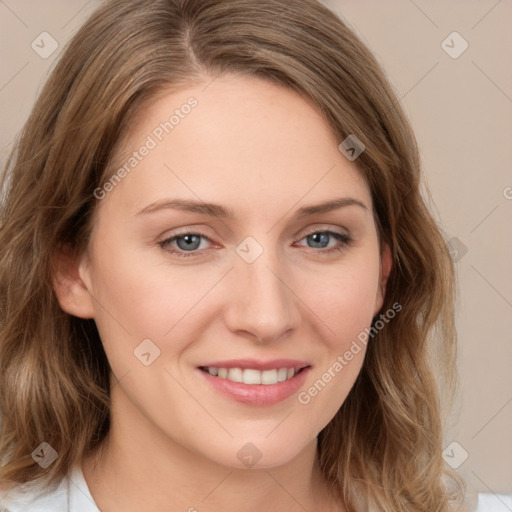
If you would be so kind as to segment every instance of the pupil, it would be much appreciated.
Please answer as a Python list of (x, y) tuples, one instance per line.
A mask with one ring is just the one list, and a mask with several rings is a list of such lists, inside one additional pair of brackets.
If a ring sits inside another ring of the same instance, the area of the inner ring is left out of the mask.
[(312, 235), (309, 236), (314, 239), (314, 243), (320, 243), (320, 242), (319, 238), (323, 238), (323, 242), (328, 242), (329, 235), (326, 233), (316, 233)]
[[(195, 242), (196, 244), (200, 243), (199, 237), (196, 235), (185, 235), (177, 239), (178, 246), (180, 246), (180, 249), (190, 249), (192, 243), (192, 246)], [(183, 247), (181, 247), (180, 241), (182, 241), (182, 239), (186, 241)], [(196, 247), (191, 247), (194, 248), (198, 248)]]

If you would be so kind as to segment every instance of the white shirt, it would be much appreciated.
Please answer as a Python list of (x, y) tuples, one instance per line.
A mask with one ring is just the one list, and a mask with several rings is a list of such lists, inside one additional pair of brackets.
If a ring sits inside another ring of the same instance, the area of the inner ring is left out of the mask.
[(72, 470), (61, 482), (58, 488), (54, 491), (50, 493), (31, 483), (26, 484), (16, 487), (6, 494), (2, 495), (0, 490), (0, 512), (100, 512), (91, 495), (80, 466), (76, 466)]
[[(48, 493), (39, 487), (35, 487), (29, 483), (15, 488), (5, 495), (0, 495), (0, 512), (101, 512), (94, 501), (87, 485), (80, 466), (76, 466), (67, 477), (63, 479), (59, 486), (54, 492)], [(501, 494), (479, 493), (478, 498), (478, 506), (474, 512), (512, 512), (512, 494)]]
[(500, 494), (482, 493), (478, 493), (478, 504), (476, 512), (508, 512), (512, 511), (512, 494)]

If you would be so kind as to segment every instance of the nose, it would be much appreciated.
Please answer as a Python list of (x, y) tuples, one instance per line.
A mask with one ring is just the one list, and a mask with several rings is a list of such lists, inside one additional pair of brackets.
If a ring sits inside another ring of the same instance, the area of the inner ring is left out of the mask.
[(282, 338), (298, 327), (300, 320), (300, 312), (298, 308), (298, 298), (293, 292), (293, 285), (290, 271), (285, 271), (284, 265), (279, 263), (278, 258), (269, 250), (265, 250), (253, 263), (247, 263), (241, 259), (236, 262), (234, 271), (230, 273), (227, 294), (227, 303), (225, 317), (226, 325), (232, 332), (263, 343), (269, 343)]

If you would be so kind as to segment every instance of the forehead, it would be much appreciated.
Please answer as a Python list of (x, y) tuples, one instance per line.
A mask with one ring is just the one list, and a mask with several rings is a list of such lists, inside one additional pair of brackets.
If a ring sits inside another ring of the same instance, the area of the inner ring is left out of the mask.
[(274, 211), (274, 215), (304, 199), (307, 203), (346, 195), (355, 196), (371, 204), (371, 198), (365, 182), (355, 164), (347, 160), (338, 149), (339, 141), (316, 105), (295, 92), (259, 78), (225, 75), (204, 83), (191, 85), (177, 91), (160, 93), (140, 108), (129, 124), (121, 145), (114, 158), (110, 173), (124, 167), (123, 177), (106, 199), (119, 202), (131, 212), (167, 196), (187, 198), (228, 205), (233, 212), (261, 208)]

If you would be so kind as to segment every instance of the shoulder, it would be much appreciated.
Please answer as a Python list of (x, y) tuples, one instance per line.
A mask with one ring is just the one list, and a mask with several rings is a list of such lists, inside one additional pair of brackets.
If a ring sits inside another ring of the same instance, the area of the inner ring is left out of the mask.
[(21, 484), (13, 488), (8, 491), (0, 490), (0, 512), (45, 512), (49, 510), (57, 512), (65, 512), (68, 510), (67, 503), (68, 505), (67, 485), (65, 478), (56, 489), (51, 490), (45, 489), (34, 483)]
[(33, 482), (19, 485), (8, 491), (3, 490), (0, 483), (0, 512), (99, 512), (86, 483), (81, 468), (77, 466), (71, 470), (67, 476), (56, 486), (51, 489), (45, 489)]
[(512, 509), (512, 494), (478, 493), (478, 502), (476, 512), (510, 512)]

